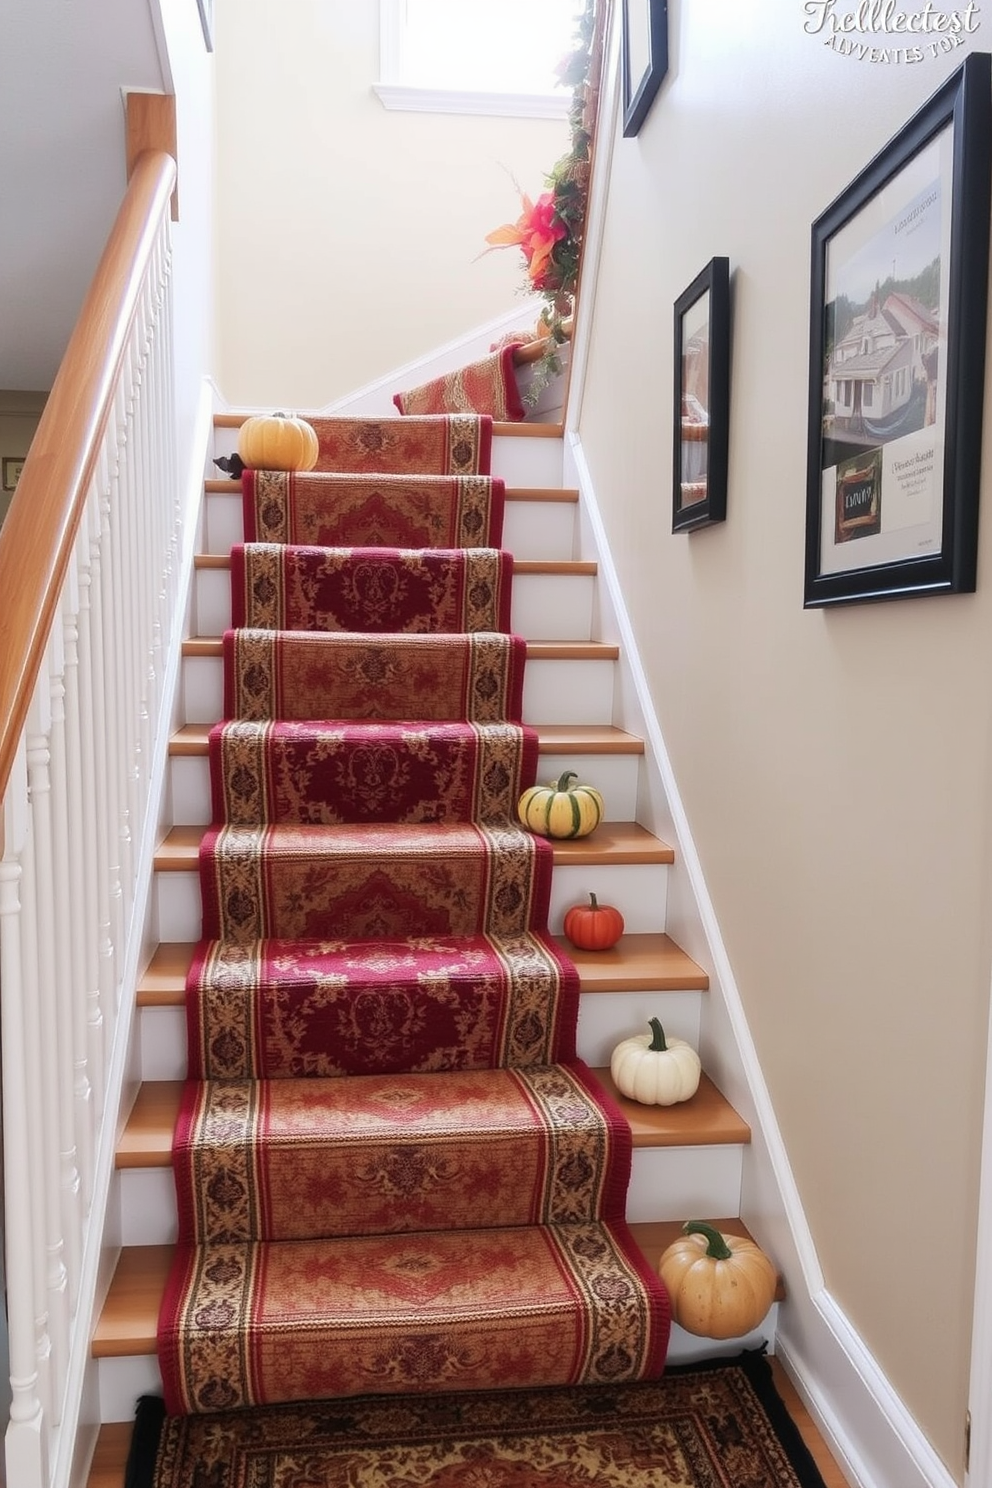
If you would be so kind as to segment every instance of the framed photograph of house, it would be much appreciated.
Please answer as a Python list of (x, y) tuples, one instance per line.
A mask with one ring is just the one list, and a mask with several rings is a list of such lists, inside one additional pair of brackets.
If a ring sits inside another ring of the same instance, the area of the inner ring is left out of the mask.
[(813, 225), (805, 590), (805, 608), (975, 589), (985, 354), (992, 139), (992, 58), (974, 52)]
[(668, 33), (667, 0), (622, 0), (621, 20), (623, 112), (623, 136), (630, 137), (637, 135), (650, 109), (662, 81), (668, 71)]
[(730, 335), (729, 258), (713, 258), (675, 302), (673, 532), (685, 532), (726, 519), (729, 427)]

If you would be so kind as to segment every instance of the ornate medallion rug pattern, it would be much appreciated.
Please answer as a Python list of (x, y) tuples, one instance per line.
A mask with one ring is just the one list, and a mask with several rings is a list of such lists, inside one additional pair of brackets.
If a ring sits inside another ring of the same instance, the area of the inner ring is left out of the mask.
[[(668, 1294), (635, 1245), (623, 1217), (631, 1162), (631, 1128), (575, 1052), (578, 973), (548, 932), (553, 848), (516, 822), (515, 801), (536, 776), (538, 736), (521, 722), (527, 643), (509, 630), (513, 560), (500, 547), (504, 490), (488, 473), (491, 419), (317, 419), (321, 468), (306, 477), (248, 470), (242, 479), (247, 542), (232, 551), (232, 628), (223, 636), (225, 719), (210, 732), (213, 821), (199, 845), (202, 933), (187, 980), (188, 1076), (172, 1148), (180, 1229), (159, 1318), (158, 1351), (167, 1409), (175, 1415), (344, 1398), (631, 1383), (661, 1374), (669, 1332)], [(305, 1482), (280, 1467), (272, 1485)]]
[(768, 1362), (758, 1354), (745, 1356), (669, 1370), (659, 1383), (612, 1387), (428, 1396), (401, 1399), (365, 1397), (328, 1405), (286, 1406), (212, 1416), (164, 1419), (160, 1400), (144, 1399), (138, 1409), (127, 1488), (428, 1488), (705, 1488), (823, 1488), (822, 1479), (773, 1385)]

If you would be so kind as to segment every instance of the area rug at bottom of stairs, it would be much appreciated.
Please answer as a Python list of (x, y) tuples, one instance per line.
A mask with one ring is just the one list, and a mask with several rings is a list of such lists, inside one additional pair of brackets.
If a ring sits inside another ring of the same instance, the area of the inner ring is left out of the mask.
[(148, 1396), (139, 1401), (126, 1488), (421, 1488), (643, 1488), (824, 1488), (823, 1480), (775, 1388), (767, 1360), (756, 1352), (669, 1369), (660, 1381), (648, 1384), (412, 1397), (372, 1397), (188, 1417), (165, 1418), (162, 1400)]

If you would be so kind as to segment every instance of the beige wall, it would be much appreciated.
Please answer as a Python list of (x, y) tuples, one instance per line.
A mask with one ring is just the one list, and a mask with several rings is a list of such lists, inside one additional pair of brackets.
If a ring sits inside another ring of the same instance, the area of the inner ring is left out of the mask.
[(543, 189), (543, 176), (568, 145), (566, 121), (388, 112), (370, 89), (378, 74), (378, 2), (371, 0), (217, 0), (218, 169), (218, 384), (231, 404), (321, 406), (517, 306), (523, 261), (516, 250), (499, 250), (477, 261), (486, 233), (520, 212), (514, 177), (531, 196)]
[[(828, 1286), (959, 1482), (968, 1378), (978, 1168), (989, 992), (990, 701), (992, 697), (992, 512), (984, 513), (977, 594), (803, 612), (810, 224), (961, 60), (928, 60), (916, 66), (862, 63), (839, 56), (802, 30), (803, 8), (792, 0), (708, 0), (671, 8), (673, 69), (638, 139), (614, 141), (609, 207), (580, 433), (673, 764)], [(727, 524), (689, 537), (671, 535), (672, 303), (710, 256), (729, 254), (734, 274), (730, 482)], [(992, 47), (992, 19), (974, 39)]]

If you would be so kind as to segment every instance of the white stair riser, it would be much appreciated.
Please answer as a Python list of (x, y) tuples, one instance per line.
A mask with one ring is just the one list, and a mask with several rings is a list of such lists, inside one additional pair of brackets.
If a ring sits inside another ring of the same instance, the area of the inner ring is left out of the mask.
[(491, 473), (511, 486), (561, 487), (563, 480), (563, 441), (559, 438), (520, 436), (497, 436), (493, 438)]
[(98, 1361), (98, 1389), (101, 1423), (134, 1421), (136, 1401), (143, 1395), (162, 1395), (163, 1391), (161, 1375), (155, 1354), (103, 1358)]
[[(667, 864), (639, 864), (557, 865), (553, 873), (549, 924), (553, 933), (561, 932), (564, 912), (575, 904), (587, 904), (591, 891), (602, 901), (620, 908), (630, 934), (664, 930), (667, 892)], [(157, 934), (160, 941), (195, 941), (201, 934), (201, 905), (199, 879), (196, 871), (170, 871), (157, 872), (153, 889), (157, 914)]]
[[(557, 487), (563, 483), (563, 446), (561, 438), (552, 438), (517, 435), (512, 436), (496, 435), (492, 442), (491, 473), (512, 485)], [(229, 456), (237, 450), (238, 432), (237, 428), (214, 428), (214, 457)]]
[(591, 575), (539, 575), (519, 574), (513, 579), (511, 610), (511, 631), (528, 639), (561, 640), (590, 640), (592, 632), (592, 617), (595, 577)]
[[(621, 1039), (646, 1029), (651, 1016), (659, 1016), (667, 1033), (698, 1046), (700, 1015), (698, 991), (681, 992), (581, 993), (577, 1035), (577, 1055), (592, 1066), (608, 1066), (612, 1050)], [(139, 1007), (138, 1035), (140, 1042), (141, 1076), (144, 1081), (176, 1080), (186, 1078), (187, 1056), (185, 1014), (181, 1006)]]
[(574, 554), (577, 503), (530, 500), (507, 500), (504, 509), (504, 521), (501, 546), (519, 559), (531, 561), (570, 561)]
[[(612, 660), (586, 659), (532, 659), (526, 664), (523, 697), (523, 718), (525, 722), (539, 724), (611, 724), (613, 710), (614, 664)], [(182, 678), (184, 717), (187, 723), (212, 724), (223, 716), (223, 659), (219, 656), (186, 656), (183, 661)]]
[[(538, 779), (543, 782), (557, 780), (566, 769), (576, 769), (582, 782), (598, 789), (604, 797), (607, 821), (630, 821), (635, 819), (639, 755), (584, 755), (577, 753), (569, 756), (540, 755), (538, 765)], [(178, 755), (170, 758), (170, 780), (173, 823), (177, 825), (206, 826), (212, 821), (209, 762), (205, 755), (194, 756)]]
[(608, 1067), (614, 1049), (621, 1040), (639, 1033), (647, 1033), (651, 1017), (659, 1017), (668, 1036), (684, 1039), (695, 1047), (699, 1044), (702, 993), (696, 990), (672, 991), (581, 993), (577, 1031), (577, 1055), (592, 1067)]
[[(573, 558), (574, 546), (576, 503), (572, 502), (512, 499), (505, 503), (501, 546), (521, 560), (536, 561), (567, 561)], [(243, 513), (240, 487), (233, 483), (230, 492), (206, 492), (204, 506), (203, 552), (227, 556), (233, 546), (244, 541)]]
[[(678, 1219), (700, 1213), (736, 1213), (739, 1202), (742, 1158), (740, 1147), (702, 1146), (690, 1148), (636, 1148), (633, 1153), (626, 1212), (629, 1222)], [(177, 1217), (174, 1182), (171, 1168), (124, 1169), (119, 1173), (122, 1237), (124, 1246), (174, 1243), (177, 1237)]]
[[(514, 577), (512, 588), (511, 630), (529, 639), (562, 640), (589, 640), (591, 636), (592, 603), (595, 580), (592, 575), (560, 574), (521, 574)], [(195, 599), (196, 631), (201, 636), (219, 635), (232, 625), (230, 574), (228, 569), (201, 568), (196, 571)]]
[[(161, 1378), (156, 1359), (152, 1354), (144, 1356), (103, 1359), (99, 1361), (99, 1392), (102, 1421), (133, 1421), (136, 1398), (142, 1394), (162, 1394)], [(672, 1325), (667, 1359), (671, 1364), (686, 1363), (708, 1358), (737, 1355), (742, 1349), (757, 1349), (776, 1336), (778, 1306), (775, 1302), (761, 1325), (739, 1338), (717, 1341), (690, 1334), (676, 1324)]]
[(690, 1334), (674, 1322), (671, 1329), (667, 1361), (672, 1364), (687, 1363), (718, 1357), (733, 1357), (743, 1350), (760, 1348), (774, 1342), (777, 1327), (778, 1303), (774, 1303), (759, 1327), (736, 1339), (722, 1340), (709, 1339)]

